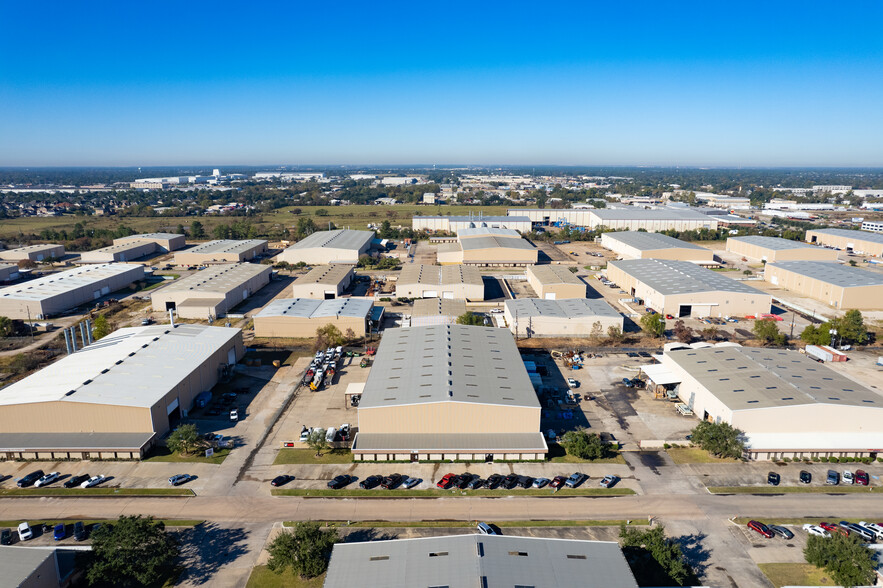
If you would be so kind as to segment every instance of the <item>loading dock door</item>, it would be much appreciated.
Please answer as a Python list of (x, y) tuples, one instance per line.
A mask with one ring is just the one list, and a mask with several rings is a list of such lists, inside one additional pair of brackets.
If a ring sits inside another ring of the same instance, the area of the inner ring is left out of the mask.
[(232, 365), (236, 364), (236, 355), (235, 348), (228, 350), (227, 357), (227, 364)]
[(423, 292), (423, 298), (436, 298), (439, 296), (438, 295), (437, 291), (427, 290)]
[(544, 297), (545, 299), (550, 300), (555, 300), (556, 298), (556, 293), (546, 293)]
[(680, 305), (678, 314), (679, 318), (689, 317), (691, 315), (691, 311), (692, 309), (691, 305)]
[(336, 298), (336, 291), (327, 290), (325, 291), (324, 292), (324, 299), (327, 300), (332, 300)]
[(454, 299), (454, 295), (452, 291), (446, 291), (442, 293), (442, 297), (445, 299)]

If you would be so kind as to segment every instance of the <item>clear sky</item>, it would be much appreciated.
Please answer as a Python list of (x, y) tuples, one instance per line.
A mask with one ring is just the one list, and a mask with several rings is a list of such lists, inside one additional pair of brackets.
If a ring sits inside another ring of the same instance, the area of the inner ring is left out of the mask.
[(883, 166), (883, 1), (851, 2), (525, 2), (232, 2), (158, 1), (8, 2), (0, 3), (0, 166), (36, 165), (413, 164), (574, 164), (766, 166)]

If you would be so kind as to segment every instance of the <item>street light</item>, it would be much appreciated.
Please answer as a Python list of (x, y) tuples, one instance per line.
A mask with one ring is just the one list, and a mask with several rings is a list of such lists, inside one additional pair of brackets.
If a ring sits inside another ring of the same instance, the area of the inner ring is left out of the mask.
[[(832, 337), (832, 344), (834, 341), (834, 337), (838, 335), (838, 333), (836, 329), (831, 329), (830, 328), (829, 333)], [(841, 342), (842, 340), (842, 335), (841, 337)], [(835, 346), (838, 347), (839, 347), (839, 345)]]

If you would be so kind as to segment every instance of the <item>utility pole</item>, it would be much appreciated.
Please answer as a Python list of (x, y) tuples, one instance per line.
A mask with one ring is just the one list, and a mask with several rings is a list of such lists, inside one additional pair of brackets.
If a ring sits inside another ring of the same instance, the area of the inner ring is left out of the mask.
[(790, 333), (789, 339), (793, 339), (794, 329), (794, 322), (795, 318), (793, 310), (792, 313), (792, 317)]

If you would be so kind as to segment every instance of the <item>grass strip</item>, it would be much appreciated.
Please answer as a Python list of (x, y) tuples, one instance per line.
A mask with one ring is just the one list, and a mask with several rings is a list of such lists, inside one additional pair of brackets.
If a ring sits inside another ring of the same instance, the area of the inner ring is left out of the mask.
[(253, 568), (246, 585), (246, 588), (322, 588), (324, 584), (325, 574), (309, 579), (305, 579), (294, 573), (288, 568), (278, 574), (272, 571), (265, 565), (258, 565)]
[(757, 566), (767, 577), (775, 588), (780, 588), (784, 586), (832, 586), (836, 585), (825, 570), (808, 563), (761, 563)]
[(349, 464), (353, 463), (351, 452), (349, 450), (337, 449), (324, 452), (320, 458), (315, 457), (316, 452), (308, 448), (282, 448), (278, 452), (273, 465), (312, 464)]
[(867, 493), (872, 492), (873, 487), (853, 486), (831, 486), (827, 487), (817, 486), (787, 486), (783, 487), (761, 486), (708, 486), (707, 489), (712, 494), (786, 494), (805, 493), (824, 494)]
[(741, 463), (741, 460), (729, 458), (719, 458), (712, 455), (707, 451), (698, 447), (671, 447), (665, 450), (674, 463), (678, 465), (697, 463)]
[(48, 496), (57, 497), (110, 496), (194, 496), (193, 490), (185, 488), (73, 488), (50, 488), (24, 488), (0, 489), (0, 497), (39, 497)]
[(181, 463), (203, 463), (219, 465), (223, 462), (230, 453), (230, 448), (217, 449), (211, 457), (205, 457), (204, 454), (199, 454), (186, 456), (179, 453), (172, 453), (164, 446), (157, 446), (151, 454), (141, 461), (147, 462), (170, 463), (168, 462)]
[[(434, 521), (356, 521), (349, 522), (341, 521), (319, 521), (321, 525), (328, 527), (333, 526), (363, 528), (471, 528), (475, 526), (475, 522), (461, 521), (455, 521), (438, 520)], [(525, 520), (521, 521), (510, 521), (494, 522), (495, 525), (501, 528), (554, 527), (591, 527), (618, 526), (626, 523), (626, 520)], [(285, 521), (282, 526), (289, 527), (295, 526), (296, 521)]]
[(278, 488), (270, 490), (273, 496), (327, 497), (336, 498), (354, 498), (421, 497), (490, 497), (513, 496), (622, 496), (635, 494), (634, 490), (627, 488), (564, 488), (556, 492), (546, 489), (524, 489), (516, 491), (482, 490), (456, 491), (436, 489), (414, 490), (387, 490), (345, 489), (341, 490), (321, 489), (290, 489)]

